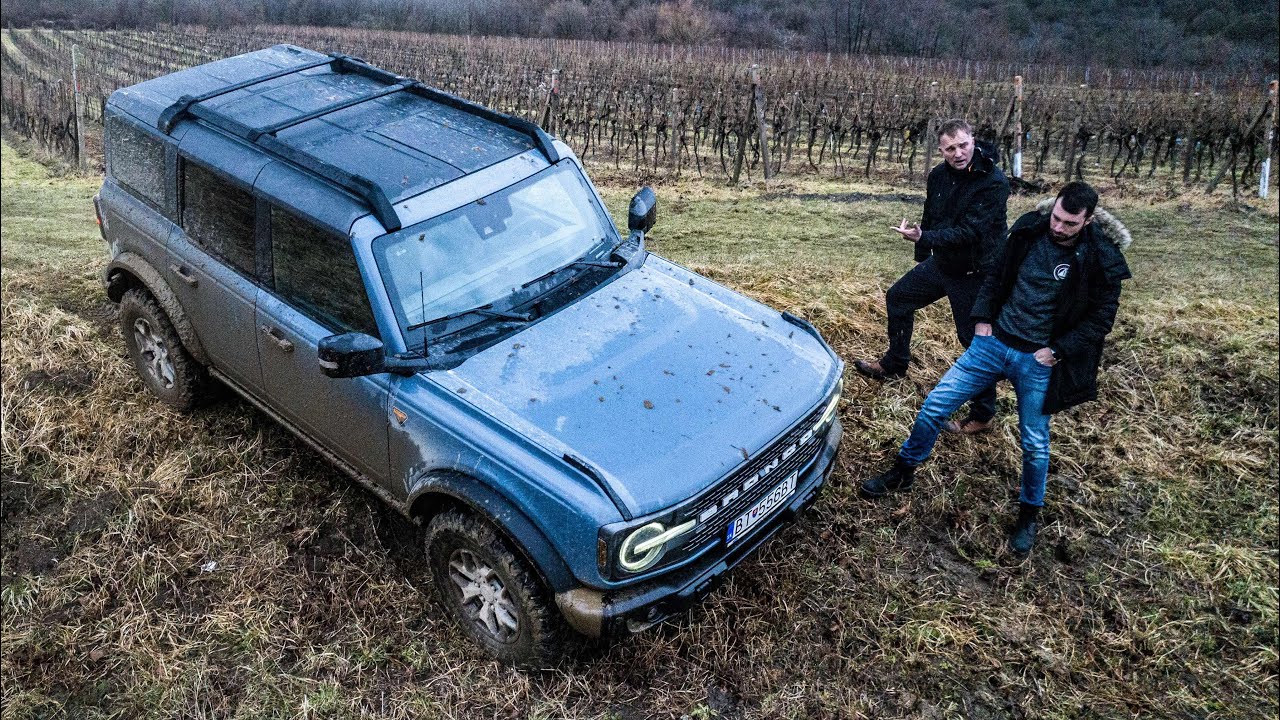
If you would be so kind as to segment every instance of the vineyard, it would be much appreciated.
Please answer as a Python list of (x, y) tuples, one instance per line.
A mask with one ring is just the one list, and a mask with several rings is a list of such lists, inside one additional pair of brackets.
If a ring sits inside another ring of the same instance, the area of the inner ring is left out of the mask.
[(6, 127), (72, 159), (80, 151), (73, 90), (72, 47), (77, 47), (77, 72), (83, 106), (85, 163), (101, 165), (101, 112), (109, 94), (118, 88), (189, 66), (283, 42), (353, 55), (464, 97), (534, 121), (565, 140), (588, 163), (649, 175), (694, 175), (715, 180), (737, 182), (779, 175), (921, 178), (934, 159), (931, 129), (939, 118), (962, 117), (971, 120), (980, 138), (997, 144), (1007, 172), (1017, 151), (1021, 178), (1035, 185), (1074, 177), (1124, 184), (1140, 180), (1209, 190), (1229, 182), (1234, 195), (1258, 181), (1275, 137), (1274, 91), (1195, 73), (1082, 70), (1047, 66), (1016, 67), (1007, 64), (593, 42), (480, 38), (298, 27), (261, 27), (217, 32), (191, 27), (160, 32), (39, 30), (3, 30), (3, 117)]

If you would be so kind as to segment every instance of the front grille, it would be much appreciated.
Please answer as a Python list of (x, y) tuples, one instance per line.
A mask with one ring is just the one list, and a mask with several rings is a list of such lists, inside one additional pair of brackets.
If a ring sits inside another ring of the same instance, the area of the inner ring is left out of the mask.
[(729, 522), (748, 509), (791, 473), (806, 464), (814, 458), (822, 446), (823, 438), (817, 435), (778, 465), (768, 476), (745, 491), (741, 490), (743, 483), (777, 458), (811, 428), (825, 408), (825, 402), (763, 452), (752, 458), (713, 489), (682, 510), (681, 517), (697, 518), (707, 509), (718, 505), (735, 490), (739, 491), (738, 497), (718, 509), (716, 513), (705, 521), (700, 521), (683, 545), (691, 550), (701, 547), (710, 540), (721, 538)]

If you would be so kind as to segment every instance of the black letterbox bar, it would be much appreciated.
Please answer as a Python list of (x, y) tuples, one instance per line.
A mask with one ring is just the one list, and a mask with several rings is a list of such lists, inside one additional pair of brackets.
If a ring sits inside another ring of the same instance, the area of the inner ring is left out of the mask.
[(404, 80), (394, 85), (382, 88), (374, 92), (340, 101), (324, 106), (306, 114), (285, 120), (266, 127), (254, 130), (250, 140), (256, 141), (259, 135), (274, 135), (280, 131), (346, 108), (377, 99), (407, 89), (413, 85), (414, 81)]

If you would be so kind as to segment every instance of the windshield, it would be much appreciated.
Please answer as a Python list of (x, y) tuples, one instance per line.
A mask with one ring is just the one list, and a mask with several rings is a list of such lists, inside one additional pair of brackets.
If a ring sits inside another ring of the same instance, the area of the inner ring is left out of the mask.
[(581, 174), (573, 163), (562, 163), (488, 196), (375, 241), (373, 249), (398, 320), (404, 329), (497, 302), (546, 274), (580, 258), (594, 249), (602, 250), (617, 233)]

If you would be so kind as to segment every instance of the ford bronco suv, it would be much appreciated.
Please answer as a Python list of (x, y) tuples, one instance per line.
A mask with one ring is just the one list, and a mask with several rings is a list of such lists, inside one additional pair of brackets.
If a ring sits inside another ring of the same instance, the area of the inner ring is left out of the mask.
[(699, 601), (736, 565), (809, 505), (829, 473), (842, 431), (836, 415), (843, 365), (809, 322), (760, 304), (645, 250), (645, 239), (657, 216), (653, 191), (644, 187), (631, 202), (628, 234), (618, 232), (573, 151), (535, 126), (353, 59), (282, 44), (156, 78), (113, 93), (106, 107), (107, 174), (94, 204), (111, 257), (103, 275), (107, 295), (118, 304), (124, 343), (147, 389), (183, 412), (196, 406), (212, 380), (226, 384), (394, 508), (425, 527), (424, 559), (444, 609), (473, 640), (504, 661), (543, 662), (577, 636), (612, 638), (641, 630)]

